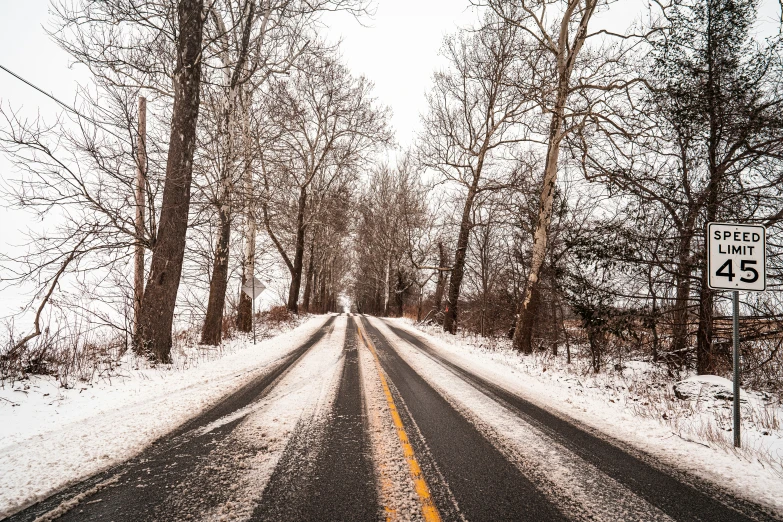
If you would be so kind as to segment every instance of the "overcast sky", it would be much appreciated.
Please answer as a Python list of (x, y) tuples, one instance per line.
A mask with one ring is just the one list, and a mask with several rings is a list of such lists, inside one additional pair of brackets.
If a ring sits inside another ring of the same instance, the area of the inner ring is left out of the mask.
[[(375, 17), (363, 20), (364, 26), (346, 14), (331, 14), (325, 18), (325, 32), (331, 40), (342, 38), (341, 51), (345, 61), (356, 74), (363, 74), (375, 83), (377, 99), (393, 109), (393, 125), (401, 145), (409, 145), (418, 127), (419, 115), (425, 108), (424, 97), (433, 71), (439, 62), (438, 53), (443, 36), (475, 21), (477, 17), (475, 9), (470, 7), (468, 0), (375, 0)], [(69, 68), (69, 57), (50, 41), (43, 29), (48, 23), (48, 0), (0, 0), (0, 63), (67, 102), (72, 102), (78, 81), (87, 82), (83, 67)], [(0, 101), (35, 112), (39, 110), (45, 115), (54, 114), (58, 108), (56, 104), (0, 70)], [(608, 26), (620, 31), (644, 11), (647, 5), (646, 0), (621, 0), (614, 4), (610, 12), (591, 22), (591, 27)], [(763, 0), (761, 19), (778, 16), (779, 9), (775, 0)]]
[[(374, 18), (363, 20), (364, 27), (350, 16), (330, 14), (325, 20), (325, 32), (332, 41), (342, 37), (341, 52), (347, 64), (357, 74), (363, 74), (375, 83), (377, 98), (394, 109), (393, 123), (401, 143), (408, 144), (418, 122), (418, 115), (424, 108), (424, 94), (437, 59), (437, 53), (444, 35), (475, 20), (476, 14), (467, 1), (451, 0), (377, 0)], [(87, 80), (82, 68), (69, 69), (69, 57), (50, 41), (43, 28), (48, 24), (48, 0), (0, 0), (0, 63), (66, 102), (73, 100), (77, 82)], [(41, 110), (43, 114), (53, 114), (57, 109), (57, 104), (0, 70), (0, 99), (17, 107), (23, 105), (26, 110)]]

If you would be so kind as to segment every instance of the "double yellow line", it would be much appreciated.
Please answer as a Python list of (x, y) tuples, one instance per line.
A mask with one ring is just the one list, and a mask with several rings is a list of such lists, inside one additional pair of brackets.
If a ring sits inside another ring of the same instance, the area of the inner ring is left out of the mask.
[[(415, 457), (414, 452), (402, 422), (386, 379), (381, 367), (377, 352), (372, 342), (362, 326), (360, 320), (357, 320), (357, 329), (359, 337), (372, 353), (377, 371), (380, 379), (396, 431), (402, 447), (403, 453), (408, 464), (421, 506), (423, 517), (426, 522), (440, 522), (441, 518), (435, 506), (428, 486), (425, 480), (420, 466)], [(387, 512), (392, 511), (387, 508)]]

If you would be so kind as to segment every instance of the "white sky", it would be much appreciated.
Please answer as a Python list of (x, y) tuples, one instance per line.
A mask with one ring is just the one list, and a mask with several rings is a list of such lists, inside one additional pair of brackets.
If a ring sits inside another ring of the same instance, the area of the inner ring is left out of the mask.
[[(342, 56), (356, 74), (363, 74), (375, 82), (377, 99), (394, 109), (393, 123), (401, 143), (408, 144), (417, 124), (419, 113), (424, 110), (424, 95), (437, 59), (437, 53), (444, 35), (475, 20), (475, 12), (466, 0), (376, 0), (376, 13), (372, 20), (363, 20), (364, 26), (345, 14), (330, 14), (324, 18), (326, 35), (332, 40), (342, 38)], [(82, 68), (69, 69), (69, 56), (50, 41), (43, 28), (48, 24), (48, 0), (0, 0), (0, 63), (66, 102), (73, 100), (77, 82), (87, 80)], [(33, 112), (40, 110), (45, 116), (57, 112), (57, 104), (0, 70), (0, 100)]]
[(374, 82), (376, 95), (381, 102), (391, 107), (393, 111), (392, 124), (397, 133), (397, 139), (402, 146), (409, 145), (418, 126), (419, 116), (426, 108), (424, 94), (428, 89), (432, 74), (438, 63), (438, 53), (444, 36), (455, 31), (460, 26), (467, 26), (477, 19), (476, 10), (470, 6), (468, 0), (377, 0), (374, 19), (363, 22), (365, 27), (347, 15), (330, 15), (325, 21), (329, 26), (329, 35), (334, 38), (342, 37), (342, 56), (355, 74), (362, 74)]

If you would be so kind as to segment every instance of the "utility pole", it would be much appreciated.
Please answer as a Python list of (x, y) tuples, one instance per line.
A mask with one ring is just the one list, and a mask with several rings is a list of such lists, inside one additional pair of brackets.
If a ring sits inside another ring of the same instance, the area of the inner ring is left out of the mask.
[(251, 321), (253, 332), (253, 344), (256, 345), (256, 340), (255, 315), (255, 310), (254, 301), (256, 296), (255, 291), (255, 277), (254, 273), (251, 273), (252, 287), (252, 300), (251, 298), (252, 310)]
[(136, 189), (135, 193), (136, 207), (136, 215), (135, 226), (136, 238), (134, 268), (134, 336), (138, 335), (141, 310), (141, 306), (144, 289), (144, 247), (141, 241), (144, 236), (145, 224), (146, 172), (147, 167), (146, 146), (146, 99), (140, 96), (138, 100), (138, 117), (137, 148)]

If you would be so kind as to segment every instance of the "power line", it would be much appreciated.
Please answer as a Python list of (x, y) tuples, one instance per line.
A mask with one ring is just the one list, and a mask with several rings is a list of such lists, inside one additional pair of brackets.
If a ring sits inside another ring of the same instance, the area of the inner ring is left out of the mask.
[(1, 64), (0, 65), (0, 69), (6, 72), (54, 101), (67, 110), (86, 120), (99, 128), (121, 140), (125, 140), (127, 139), (120, 136), (108, 129), (92, 118), (81, 113), (72, 107), (21, 76), (15, 73)]

